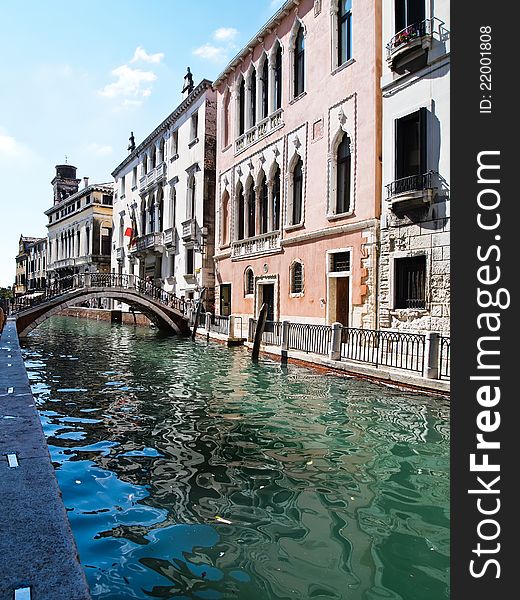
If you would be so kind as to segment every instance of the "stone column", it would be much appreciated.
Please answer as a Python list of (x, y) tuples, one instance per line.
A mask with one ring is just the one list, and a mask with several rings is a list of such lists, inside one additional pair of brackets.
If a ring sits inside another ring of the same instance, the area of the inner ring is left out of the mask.
[(159, 231), (159, 203), (155, 198), (153, 208), (154, 206), (154, 211), (155, 225), (154, 229), (155, 231)]
[(246, 79), (244, 88), (245, 90), (245, 100), (244, 105), (245, 111), (244, 109), (245, 115), (245, 132), (252, 126), (251, 111), (251, 75)]
[(210, 332), (211, 322), (211, 318), (212, 314), (210, 312), (206, 312), (205, 315), (205, 328), (208, 333)]
[(332, 360), (341, 360), (341, 348), (342, 328), (342, 324), (336, 321), (332, 326), (332, 336), (329, 353), (329, 358)]
[(253, 188), (255, 196), (255, 235), (259, 235), (261, 232), (261, 201), (260, 203), (261, 186), (256, 186)]
[(438, 379), (438, 367), (439, 361), (440, 337), (438, 333), (432, 332), (427, 332), (425, 338), (424, 358), (423, 369), (423, 377), (430, 379)]
[(267, 227), (269, 232), (274, 231), (274, 181), (271, 180), (267, 182), (268, 195), (267, 208), (268, 215), (267, 222)]
[(268, 87), (269, 91), (268, 106), (268, 111), (269, 115), (274, 112), (275, 100), (275, 77), (274, 56), (268, 58), (269, 63), (268, 74)]
[(244, 216), (243, 214), (244, 222), (244, 239), (250, 237), (249, 226), (249, 216), (250, 204), (251, 188), (243, 191), (244, 197)]

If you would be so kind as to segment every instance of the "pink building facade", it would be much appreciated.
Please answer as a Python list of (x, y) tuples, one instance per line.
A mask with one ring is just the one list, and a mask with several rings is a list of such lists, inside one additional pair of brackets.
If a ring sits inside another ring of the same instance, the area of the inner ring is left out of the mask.
[(244, 322), (256, 315), (264, 302), (269, 305), (268, 319), (316, 323), (340, 322), (351, 327), (372, 327), (376, 326), (377, 254), (381, 189), (381, 125), (380, 121), (381, 31), (380, 2), (361, 0), (288, 0), (265, 26), (231, 62), (213, 84), (217, 92), (217, 170), (215, 264), (216, 268), (216, 313), (241, 315)]

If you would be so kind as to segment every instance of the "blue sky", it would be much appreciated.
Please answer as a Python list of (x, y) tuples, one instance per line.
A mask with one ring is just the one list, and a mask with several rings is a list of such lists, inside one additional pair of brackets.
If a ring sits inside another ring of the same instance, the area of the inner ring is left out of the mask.
[(127, 154), (128, 137), (133, 130), (137, 144), (180, 103), (184, 73), (189, 65), (196, 83), (204, 78), (213, 79), (282, 4), (284, 0), (152, 0), (49, 0), (27, 0), (22, 3), (0, 0), (0, 207), (0, 286), (13, 285), (19, 235), (46, 236), (46, 219), (43, 212), (53, 204), (51, 182), (57, 165), (67, 161), (78, 168), (78, 177), (88, 176), (91, 183), (111, 181), (110, 173)]

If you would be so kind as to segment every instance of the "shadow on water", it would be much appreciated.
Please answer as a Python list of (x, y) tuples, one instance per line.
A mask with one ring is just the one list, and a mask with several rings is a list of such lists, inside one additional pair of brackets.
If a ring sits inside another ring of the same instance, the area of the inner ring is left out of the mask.
[(165, 336), (154, 330), (56, 317), (34, 331), (24, 343), (24, 357), (82, 561), (95, 599), (114, 600), (124, 598), (263, 599), (354, 599), (437, 600), (448, 598), (449, 530), (449, 408), (444, 400), (400, 391), (365, 382), (265, 360), (253, 364), (247, 350)]

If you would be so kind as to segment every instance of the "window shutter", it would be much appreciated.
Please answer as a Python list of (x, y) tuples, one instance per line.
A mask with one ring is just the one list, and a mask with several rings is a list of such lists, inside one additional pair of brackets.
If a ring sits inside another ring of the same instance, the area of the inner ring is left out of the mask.
[(423, 107), (419, 112), (419, 120), (420, 142), (420, 162), (421, 168), (419, 173), (424, 174), (428, 171), (427, 148), (427, 127), (428, 113), (427, 109)]

